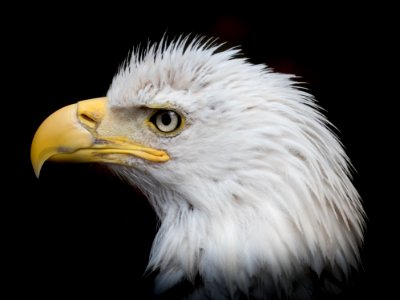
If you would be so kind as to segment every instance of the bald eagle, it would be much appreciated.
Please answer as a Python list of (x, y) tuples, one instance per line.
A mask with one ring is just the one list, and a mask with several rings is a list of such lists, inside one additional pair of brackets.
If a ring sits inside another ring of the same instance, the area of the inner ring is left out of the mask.
[(42, 123), (32, 140), (31, 159), (37, 177), (45, 161), (58, 161), (103, 163), (114, 173), (142, 191), (154, 209), (160, 223), (149, 257), (147, 272), (157, 271), (155, 291), (162, 294), (184, 280), (194, 284), (189, 299), (227, 299), (312, 298), (321, 290), (336, 290), (332, 283), (344, 281), (359, 264), (365, 224), (365, 215), (359, 195), (351, 181), (351, 164), (331, 126), (311, 95), (298, 86), (292, 75), (276, 73), (266, 66), (252, 64), (242, 56), (237, 48), (222, 50), (220, 44), (196, 38), (183, 37), (172, 41), (149, 45), (145, 51), (135, 50), (116, 75), (105, 97), (81, 101), (58, 110)]

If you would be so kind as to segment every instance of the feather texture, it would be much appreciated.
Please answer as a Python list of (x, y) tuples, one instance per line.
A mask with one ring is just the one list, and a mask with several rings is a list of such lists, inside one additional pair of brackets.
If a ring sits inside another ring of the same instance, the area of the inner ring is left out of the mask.
[(151, 251), (148, 270), (159, 272), (156, 282), (157, 292), (163, 292), (185, 279), (194, 284), (198, 275), (202, 281), (201, 287), (190, 296), (194, 299), (235, 299), (241, 295), (262, 299), (270, 295), (301, 297), (309, 295), (306, 278), (310, 271), (320, 276), (327, 270), (336, 278), (343, 280), (359, 263), (359, 248), (363, 238), (364, 214), (359, 195), (351, 182), (351, 165), (340, 143), (311, 95), (297, 86), (291, 75), (275, 73), (265, 65), (255, 65), (240, 57), (237, 48), (223, 51), (213, 42), (184, 37), (170, 43), (165, 41), (149, 46), (146, 51), (135, 50), (115, 77), (108, 92), (110, 113), (117, 114), (121, 112), (129, 120), (129, 114), (143, 107), (166, 106), (180, 112), (186, 119), (185, 127), (178, 135), (171, 137), (160, 136), (135, 123), (133, 137), (140, 142), (167, 151), (172, 159), (162, 165), (131, 159), (133, 167), (109, 166), (113, 171), (142, 190), (154, 208), (160, 220), (160, 226)]

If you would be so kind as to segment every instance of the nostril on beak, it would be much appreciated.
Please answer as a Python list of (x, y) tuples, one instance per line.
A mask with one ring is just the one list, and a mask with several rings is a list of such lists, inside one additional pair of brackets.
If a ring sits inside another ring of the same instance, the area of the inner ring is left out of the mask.
[(80, 113), (80, 117), (85, 120), (89, 122), (91, 122), (95, 123), (95, 120), (87, 114), (86, 113), (82, 113), (81, 115)]
[(92, 131), (97, 129), (103, 118), (105, 113), (106, 107), (106, 98), (98, 98), (80, 101), (78, 102), (77, 113), (77, 117), (80, 123), (88, 129)]
[(86, 113), (80, 113), (79, 115), (79, 119), (81, 123), (87, 126), (92, 129), (95, 129), (97, 126), (97, 122), (94, 117), (93, 117)]

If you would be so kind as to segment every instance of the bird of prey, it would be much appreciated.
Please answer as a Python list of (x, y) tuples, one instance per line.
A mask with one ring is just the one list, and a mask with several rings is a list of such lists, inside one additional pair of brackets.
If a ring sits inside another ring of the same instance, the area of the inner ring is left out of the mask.
[(187, 299), (308, 299), (328, 290), (334, 292), (360, 264), (360, 252), (365, 226), (365, 215), (360, 197), (351, 181), (352, 166), (338, 138), (313, 97), (296, 83), (294, 76), (275, 72), (265, 65), (250, 63), (237, 48), (221, 50), (221, 44), (200, 38), (181, 37), (174, 40), (150, 44), (145, 50), (135, 49), (115, 76), (105, 97), (81, 101), (57, 110), (41, 124), (32, 141), (31, 160), (37, 177), (45, 161), (60, 161), (102, 163), (114, 173), (139, 188), (148, 199), (160, 222), (149, 256), (147, 271), (158, 272), (154, 285), (156, 293), (162, 294), (185, 280), (194, 286)]

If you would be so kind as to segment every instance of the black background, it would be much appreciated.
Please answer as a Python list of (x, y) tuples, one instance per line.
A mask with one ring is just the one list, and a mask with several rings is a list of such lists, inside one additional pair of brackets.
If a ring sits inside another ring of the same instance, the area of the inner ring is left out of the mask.
[(394, 214), (397, 195), (390, 194), (391, 182), (386, 168), (393, 169), (390, 159), (392, 148), (388, 140), (398, 139), (394, 133), (387, 138), (391, 120), (388, 116), (392, 102), (385, 95), (379, 83), (385, 74), (381, 68), (389, 63), (385, 42), (388, 31), (377, 18), (386, 18), (386, 14), (374, 7), (351, 9), (347, 7), (307, 8), (304, 12), (295, 7), (252, 7), (253, 11), (211, 13), (212, 8), (206, 8), (203, 13), (196, 7), (173, 13), (155, 5), (148, 7), (112, 6), (83, 8), (78, 6), (32, 7), (16, 8), (10, 11), (11, 21), (2, 23), (3, 35), (3, 77), (3, 103), (7, 104), (3, 111), (3, 167), (6, 171), (3, 217), (3, 245), (7, 254), (3, 256), (5, 284), (16, 298), (23, 296), (47, 298), (108, 296), (114, 299), (128, 299), (143, 293), (150, 295), (150, 279), (143, 275), (157, 224), (155, 216), (145, 199), (133, 188), (111, 176), (98, 165), (61, 165), (46, 163), (39, 181), (35, 178), (29, 159), (30, 144), (35, 131), (46, 117), (60, 107), (81, 100), (105, 95), (114, 74), (133, 46), (159, 40), (165, 33), (171, 37), (189, 33), (216, 37), (229, 46), (239, 46), (252, 63), (265, 63), (277, 71), (298, 75), (325, 110), (329, 119), (338, 129), (338, 133), (355, 168), (354, 183), (361, 194), (368, 217), (366, 237), (362, 253), (363, 266), (341, 298), (346, 299), (362, 298), (371, 295), (388, 296), (398, 273), (394, 257), (398, 235)]

